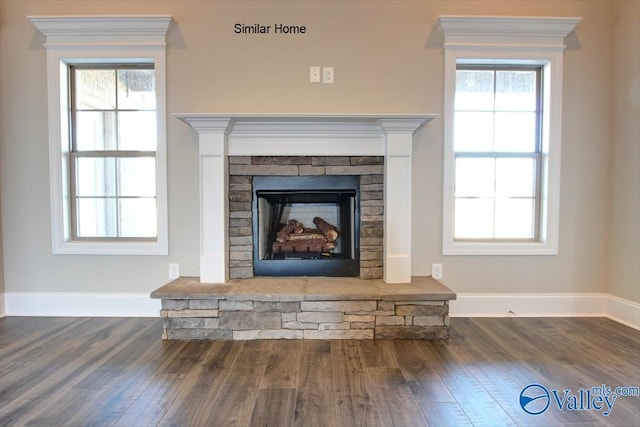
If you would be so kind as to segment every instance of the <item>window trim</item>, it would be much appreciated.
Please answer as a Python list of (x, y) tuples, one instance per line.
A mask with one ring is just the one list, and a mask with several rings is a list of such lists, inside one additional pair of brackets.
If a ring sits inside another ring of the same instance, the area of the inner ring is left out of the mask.
[[(137, 255), (168, 255), (166, 124), (166, 36), (171, 20), (171, 15), (151, 15), (135, 16), (125, 15), (120, 16), (29, 16), (28, 18), (46, 38), (48, 97), (48, 119), (52, 237), (52, 250), (54, 254)], [(157, 114), (156, 184), (157, 188), (157, 239), (150, 241), (129, 240), (123, 241), (73, 240), (71, 236), (71, 215), (69, 205), (69, 139), (68, 70), (71, 65), (91, 63), (124, 64), (146, 62), (154, 64), (156, 84)]]
[[(435, 26), (443, 37), (444, 57), (444, 125), (443, 230), (442, 255), (558, 255), (560, 184), (560, 172), (563, 63), (564, 39), (582, 19), (580, 18), (547, 18), (460, 16), (440, 16)], [(455, 155), (453, 144), (454, 104), (457, 64), (466, 65), (494, 64), (499, 65), (536, 65), (542, 67), (543, 97), (541, 176), (540, 219), (539, 240), (531, 242), (501, 241), (459, 241), (454, 239), (453, 218), (454, 213)]]

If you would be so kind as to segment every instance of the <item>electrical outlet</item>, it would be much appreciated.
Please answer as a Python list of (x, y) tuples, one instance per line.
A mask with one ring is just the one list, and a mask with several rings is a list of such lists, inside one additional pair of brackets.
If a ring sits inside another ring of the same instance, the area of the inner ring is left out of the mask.
[(437, 280), (441, 280), (443, 277), (443, 265), (441, 264), (432, 264), (432, 277)]
[(321, 81), (320, 70), (320, 66), (311, 66), (310, 69), (310, 82), (313, 83), (318, 83)]
[(179, 264), (175, 263), (170, 263), (168, 266), (169, 279), (172, 280), (178, 279), (180, 277), (179, 268)]

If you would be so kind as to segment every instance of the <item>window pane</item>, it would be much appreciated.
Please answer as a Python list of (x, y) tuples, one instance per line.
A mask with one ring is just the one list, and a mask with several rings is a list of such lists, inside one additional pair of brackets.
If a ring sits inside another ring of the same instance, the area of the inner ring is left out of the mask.
[(493, 238), (494, 208), (494, 199), (456, 199), (455, 203), (454, 234), (454, 238), (459, 239), (472, 239)]
[(154, 70), (118, 70), (118, 109), (138, 109), (155, 110), (156, 106), (155, 91), (155, 77)]
[(534, 238), (534, 204), (532, 199), (498, 199), (496, 202), (496, 222), (495, 226), (496, 234), (496, 238)]
[(536, 113), (513, 112), (504, 112), (500, 113), (495, 113), (495, 151), (514, 152), (532, 152), (536, 151)]
[(454, 118), (454, 151), (493, 151), (493, 113), (463, 112), (456, 112)]
[(156, 113), (152, 111), (137, 111), (133, 112), (118, 112), (119, 128), (119, 150), (156, 151)]
[(495, 109), (498, 111), (536, 111), (536, 71), (506, 71), (496, 71), (496, 82)]
[(497, 197), (534, 197), (535, 193), (535, 159), (503, 158), (496, 160), (496, 193)]
[(116, 117), (114, 112), (105, 112), (85, 111), (76, 113), (76, 128), (75, 151), (106, 150), (115, 150), (117, 145), (116, 141), (117, 137), (116, 128)]
[(78, 237), (88, 238), (95, 237), (117, 237), (117, 222), (116, 199), (110, 198), (82, 198), (77, 200), (77, 231)]
[(456, 158), (455, 187), (455, 197), (493, 197), (495, 189), (495, 160), (483, 158)]
[(490, 111), (494, 109), (494, 72), (491, 70), (457, 70), (456, 77), (455, 110), (478, 111)]
[[(71, 186), (75, 237), (86, 238), (152, 238), (157, 236), (156, 177), (157, 121), (155, 85), (155, 70), (146, 68), (147, 64), (139, 64), (139, 67), (105, 65), (102, 69), (86, 69), (82, 66), (72, 67), (73, 112), (72, 153), (75, 183)], [(104, 151), (121, 151), (121, 155), (112, 155)], [(112, 157), (100, 157), (107, 153)]]
[(156, 206), (156, 202), (155, 198), (138, 198), (134, 199), (120, 199), (119, 203), (121, 223), (120, 224), (120, 237), (156, 237), (157, 231)]
[(115, 70), (93, 69), (75, 69), (75, 76), (76, 109), (80, 110), (87, 109), (95, 109), (102, 110), (115, 108)]
[(78, 196), (116, 196), (116, 189), (115, 158), (98, 158), (82, 157), (76, 159), (76, 192)]
[(155, 197), (156, 192), (155, 167), (155, 158), (120, 158), (118, 162), (120, 177), (120, 196), (129, 197)]

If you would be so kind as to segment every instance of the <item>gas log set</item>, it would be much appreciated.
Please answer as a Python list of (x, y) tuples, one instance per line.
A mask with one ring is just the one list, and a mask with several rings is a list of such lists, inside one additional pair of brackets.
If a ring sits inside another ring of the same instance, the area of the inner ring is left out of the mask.
[(276, 239), (272, 246), (272, 250), (273, 254), (308, 253), (313, 252), (327, 254), (329, 257), (329, 253), (336, 248), (336, 241), (339, 234), (335, 226), (328, 223), (320, 217), (314, 217), (313, 222), (317, 228), (307, 228), (300, 222), (294, 219), (288, 220), (286, 224), (280, 224)]

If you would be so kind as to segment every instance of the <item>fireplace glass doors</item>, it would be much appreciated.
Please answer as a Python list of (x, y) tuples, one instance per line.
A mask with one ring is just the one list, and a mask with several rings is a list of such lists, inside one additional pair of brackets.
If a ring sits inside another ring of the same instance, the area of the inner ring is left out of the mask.
[(253, 227), (254, 245), (253, 264), (255, 276), (313, 276), (358, 277), (360, 272), (359, 253), (360, 204), (359, 197), (359, 176), (254, 176), (253, 181)]

